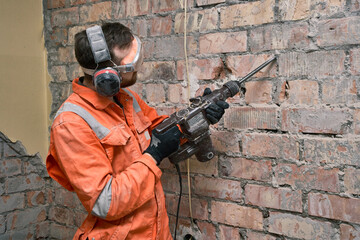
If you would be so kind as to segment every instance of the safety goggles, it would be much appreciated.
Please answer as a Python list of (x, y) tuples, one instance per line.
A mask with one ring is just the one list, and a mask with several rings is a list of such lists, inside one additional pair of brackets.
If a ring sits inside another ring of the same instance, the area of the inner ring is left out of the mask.
[[(143, 50), (141, 41), (136, 35), (132, 35), (134, 36), (134, 38), (131, 44), (131, 48), (129, 54), (122, 59), (120, 63), (120, 65), (116, 65), (114, 62), (110, 60), (114, 65), (111, 67), (121, 73), (134, 72), (140, 71), (139, 70), (143, 62), (144, 57), (143, 54)], [(82, 66), (83, 72), (89, 75), (93, 75), (97, 69), (91, 69), (83, 68)]]

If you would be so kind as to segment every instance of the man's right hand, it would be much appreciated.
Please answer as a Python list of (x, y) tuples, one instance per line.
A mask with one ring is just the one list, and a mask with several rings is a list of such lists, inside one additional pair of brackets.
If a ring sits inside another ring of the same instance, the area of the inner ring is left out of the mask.
[(179, 149), (180, 143), (180, 139), (181, 133), (177, 126), (174, 126), (164, 133), (163, 134), (159, 134), (154, 131), (152, 131), (152, 136), (150, 146), (146, 149), (144, 153), (148, 153), (149, 154), (156, 160), (158, 166), (162, 160), (167, 157), (171, 154)]

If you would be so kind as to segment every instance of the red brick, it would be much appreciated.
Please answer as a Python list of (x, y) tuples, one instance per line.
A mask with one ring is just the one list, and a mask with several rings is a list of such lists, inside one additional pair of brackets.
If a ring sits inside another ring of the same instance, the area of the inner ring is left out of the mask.
[(70, 192), (63, 188), (60, 188), (55, 190), (55, 202), (57, 206), (62, 206), (71, 208), (75, 208), (76, 207), (76, 203), (77, 195), (72, 192)]
[(229, 225), (258, 230), (263, 230), (263, 217), (261, 212), (257, 209), (252, 208), (232, 203), (221, 202), (217, 202), (213, 201), (211, 207), (211, 221), (216, 222), (227, 224)]
[(216, 53), (240, 52), (246, 51), (247, 47), (247, 34), (244, 30), (240, 32), (222, 32), (206, 34), (199, 37), (199, 49), (201, 54)]
[(319, 103), (319, 86), (317, 82), (316, 81), (300, 80), (297, 80), (293, 81), (289, 81), (283, 84), (287, 84), (285, 96), (286, 100), (284, 101), (290, 104), (300, 104), (315, 105)]
[(225, 176), (235, 177), (242, 179), (247, 179), (261, 181), (271, 181), (272, 174), (271, 167), (271, 161), (267, 160), (257, 161), (250, 160), (243, 158), (227, 158), (222, 159), (220, 165), (221, 169), (221, 173)]
[(354, 133), (359, 135), (360, 133), (360, 109), (356, 109), (354, 112)]
[(348, 122), (351, 117), (347, 109), (323, 108), (318, 109), (304, 108), (292, 108), (288, 109), (282, 109), (282, 130), (292, 132), (315, 133), (343, 134), (348, 132), (349, 130)]
[(354, 79), (349, 79), (335, 78), (337, 79), (325, 80), (324, 81), (322, 85), (322, 97), (323, 101), (321, 102), (328, 104), (344, 104), (355, 103), (357, 100), (357, 93), (356, 80)]
[(352, 239), (350, 240), (360, 239), (360, 230), (357, 228), (353, 226), (345, 224), (340, 224), (340, 240), (347, 240)]
[(232, 153), (236, 153), (240, 151), (239, 146), (238, 133), (234, 132), (224, 131), (213, 131), (211, 137), (213, 145), (216, 151), (223, 152)]
[[(180, 1), (164, 0), (149, 0), (151, 1), (152, 11), (154, 13), (166, 12), (181, 9)], [(193, 6), (193, 0), (187, 0), (187, 7), (189, 8)], [(182, 0), (181, 2), (183, 2)]]
[(61, 63), (73, 63), (77, 62), (76, 59), (74, 49), (73, 47), (60, 47), (58, 50), (58, 61)]
[[(149, 49), (148, 57), (145, 53), (145, 57), (166, 58), (175, 58), (180, 59), (178, 58), (184, 59), (184, 37), (182, 36), (173, 36), (169, 37), (157, 38), (152, 51), (152, 47), (148, 48), (149, 47), (144, 46), (144, 49)], [(196, 53), (197, 49), (197, 44), (193, 36), (188, 36), (187, 39), (187, 46), (188, 54), (189, 56)]]
[(7, 193), (22, 192), (20, 191), (31, 190), (35, 190), (42, 189), (45, 185), (45, 180), (37, 174), (33, 173), (25, 176), (19, 176), (11, 178), (8, 178), (6, 182), (5, 183), (5, 189)]
[(224, 0), (196, 0), (197, 7), (198, 6), (212, 5), (216, 4), (223, 3), (226, 1)]
[(344, 181), (344, 185), (346, 193), (355, 194), (360, 194), (360, 169), (351, 168), (347, 168), (344, 172), (345, 172)]
[[(217, 28), (218, 19), (219, 17), (218, 16), (217, 9), (213, 8), (209, 9), (208, 9), (192, 12), (187, 12), (187, 32), (195, 32), (197, 31), (202, 32), (206, 32), (210, 30), (213, 30)], [(185, 14), (182, 12), (175, 15), (175, 23), (174, 28), (176, 33), (183, 33), (184, 31), (184, 20)]]
[(167, 107), (156, 107), (156, 110), (159, 115), (170, 115), (176, 111), (175, 107), (165, 106)]
[(264, 234), (264, 233), (248, 231), (247, 238), (247, 240), (277, 240), (277, 238), (268, 234)]
[(240, 236), (239, 231), (237, 228), (229, 227), (230, 226), (219, 225), (220, 232), (219, 233), (220, 239), (227, 240), (240, 240)]
[(70, 226), (74, 224), (73, 214), (70, 209), (57, 207), (58, 206), (53, 206), (55, 207), (51, 207), (49, 211), (49, 216), (47, 217), (51, 220), (61, 224), (66, 224), (64, 225)]
[(66, 66), (53, 66), (52, 68), (51, 66), (50, 72), (49, 72), (55, 82), (63, 82), (68, 81), (66, 70)]
[(67, 1), (63, 0), (47, 0), (47, 7), (48, 9), (61, 8), (65, 7), (65, 2)]
[[(197, 79), (208, 80), (220, 78), (224, 76), (224, 67), (221, 59), (219, 58), (207, 58), (205, 59), (189, 59), (189, 73), (194, 77)], [(178, 79), (185, 79), (186, 73), (185, 61), (182, 60), (177, 62), (177, 75)]]
[(45, 195), (44, 191), (31, 191), (26, 193), (27, 202), (27, 206), (30, 207), (42, 205), (46, 204), (45, 203)]
[[(196, 197), (192, 196), (191, 206), (192, 210), (192, 214), (193, 218), (203, 220), (208, 220), (208, 204), (206, 200), (196, 198)], [(178, 195), (170, 194), (166, 194), (166, 208), (168, 213), (171, 214), (176, 215), (178, 203), (179, 196)], [(184, 195), (183, 195), (181, 199), (180, 209), (179, 214), (180, 217), (190, 217), (190, 209), (189, 200), (188, 196)]]
[(261, 134), (255, 133), (253, 134), (245, 134), (242, 140), (243, 149), (243, 153), (247, 156), (269, 157), (274, 158), (281, 158), (291, 160), (299, 160), (299, 144), (294, 137), (289, 136), (285, 135), (269, 134)]
[(88, 214), (85, 210), (84, 208), (84, 211), (75, 211), (74, 214), (74, 224), (76, 227), (80, 227), (85, 220)]
[(49, 237), (50, 233), (49, 230), (50, 232), (50, 223), (48, 221), (44, 221), (44, 222), (37, 224), (36, 225), (36, 230), (35, 235), (36, 239), (47, 239), (45, 238)]
[(360, 75), (360, 49), (354, 49), (350, 51), (350, 56), (351, 72), (354, 75)]
[(50, 236), (56, 239), (72, 239), (74, 236), (77, 229), (76, 228), (72, 228), (61, 225), (55, 223), (51, 223), (50, 226)]
[[(212, 160), (205, 162), (201, 162), (197, 160), (195, 156), (192, 156), (190, 159), (190, 173), (195, 173), (212, 176), (217, 176), (218, 174), (218, 168), (217, 170), (218, 162), (218, 158), (216, 155)], [(179, 165), (182, 172), (187, 172), (187, 161), (184, 161), (179, 164)]]
[(13, 176), (21, 174), (21, 166), (22, 164), (21, 159), (14, 158), (16, 159), (1, 159), (0, 166), (0, 178), (6, 177)]
[(52, 32), (50, 36), (51, 44), (53, 46), (61, 46), (66, 45), (68, 38), (67, 34), (67, 30), (65, 29), (55, 28)]
[(115, 19), (120, 19), (124, 18), (137, 16), (141, 15), (145, 15), (150, 13), (151, 4), (151, 0), (140, 0), (136, 1), (130, 0), (124, 0), (122, 1), (117, 1), (115, 4), (115, 9), (117, 9), (116, 13), (115, 14)]
[(282, 24), (272, 25), (260, 27), (250, 30), (249, 45), (252, 52), (259, 52), (268, 50), (281, 49), (288, 49), (311, 48), (312, 46), (309, 38), (308, 37), (309, 31), (307, 23), (294, 23), (292, 24)]
[[(311, 13), (315, 13), (319, 15), (317, 16), (321, 16), (325, 17), (325, 18), (334, 16), (338, 14), (340, 16), (345, 12), (343, 11), (347, 11), (346, 6), (347, 5), (346, 0), (337, 0), (335, 1), (317, 1), (311, 5)], [(355, 5), (351, 3), (350, 5)], [(350, 1), (354, 1), (354, 0), (350, 0)], [(355, 0), (355, 1), (359, 1), (357, 0)], [(353, 6), (349, 7), (352, 8), (352, 7)]]
[(163, 84), (147, 84), (145, 89), (147, 98), (146, 98), (148, 102), (155, 103), (160, 103), (165, 102), (165, 92)]
[(66, 45), (74, 45), (75, 43), (75, 36), (77, 33), (82, 31), (86, 29), (86, 27), (84, 26), (73, 26), (75, 27), (70, 27), (68, 30), (68, 39), (67, 43), (69, 43)]
[(187, 89), (185, 88), (180, 84), (171, 84), (169, 85), (168, 86), (168, 98), (169, 102), (176, 103), (188, 103), (188, 100), (189, 98)]
[(86, 6), (81, 6), (80, 9), (80, 21), (81, 23), (85, 23), (94, 22), (102, 20), (109, 20), (111, 17), (112, 2), (102, 2), (101, 3), (97, 3), (92, 5)]
[(151, 20), (151, 24), (150, 35), (153, 36), (160, 36), (167, 35), (171, 34), (172, 24), (172, 20), (171, 16), (168, 16), (164, 17), (156, 17)]
[(318, 164), (334, 164), (337, 166), (346, 164), (347, 165), (351, 165), (360, 166), (359, 158), (360, 146), (360, 142), (353, 140), (336, 139), (322, 138), (311, 138), (304, 140), (304, 151), (303, 155), (306, 162)]
[(197, 224), (198, 227), (201, 233), (201, 234), (198, 239), (216, 240), (217, 240), (216, 235), (216, 228), (213, 223), (212, 225), (211, 223), (198, 221)]
[(146, 19), (136, 19), (135, 21), (134, 19), (135, 25), (135, 26), (133, 30), (134, 34), (135, 34), (140, 37), (147, 37), (148, 33), (149, 21)]
[(222, 29), (227, 28), (232, 28), (241, 26), (254, 25), (258, 25), (266, 23), (274, 22), (274, 12), (275, 0), (265, 0), (260, 2), (247, 2), (243, 4), (237, 4), (224, 7), (220, 9), (220, 20), (221, 18), (220, 26)]
[(310, 193), (308, 196), (308, 211), (310, 215), (315, 216), (326, 218), (335, 219), (360, 224), (360, 199), (350, 198), (344, 198), (339, 196), (317, 193)]
[(289, 20), (296, 20), (303, 19), (309, 17), (310, 13), (310, 8), (311, 0), (290, 0), (288, 1), (282, 1), (279, 5), (279, 7), (280, 19), (284, 21)]
[(270, 103), (272, 100), (272, 82), (270, 81), (258, 81), (254, 82), (246, 82), (245, 85), (246, 92), (245, 93), (245, 101), (247, 104), (256, 103)]
[(332, 192), (340, 192), (340, 185), (339, 176), (340, 172), (338, 168), (330, 169), (325, 169), (322, 167), (317, 167), (312, 165), (308, 165), (298, 166), (295, 164), (285, 164), (281, 163), (274, 167), (275, 177), (276, 180), (279, 185), (290, 184), (294, 189), (313, 190), (322, 190)]
[(322, 51), (306, 53), (298, 52), (290, 52), (283, 54), (279, 56), (277, 61), (279, 65), (279, 75), (281, 76), (288, 77), (308, 75), (308, 76), (317, 78), (326, 77), (334, 75), (340, 75), (345, 70), (344, 65), (345, 59), (345, 55), (344, 51), (340, 50), (335, 50), (331, 51)]
[(202, 177), (199, 176), (194, 178), (193, 184), (193, 188), (192, 192), (195, 194), (208, 197), (215, 198), (219, 198), (227, 200), (238, 201), (242, 200), (242, 191), (240, 182), (236, 181), (216, 178), (212, 178)]
[(140, 81), (155, 80), (164, 80), (168, 81), (176, 79), (175, 78), (175, 63), (171, 61), (159, 61), (155, 62), (144, 62), (142, 66), (140, 71), (138, 73), (138, 80)]
[(316, 39), (318, 45), (323, 47), (324, 46), (336, 46), (350, 44), (357, 44), (360, 40), (360, 33), (358, 30), (360, 26), (360, 17), (351, 17), (336, 19), (332, 19), (320, 21), (317, 25), (317, 29), (318, 33)]
[[(270, 58), (270, 55), (244, 55), (238, 56), (234, 55), (232, 56), (228, 56), (226, 59), (226, 64), (229, 69), (235, 77), (244, 77), (253, 70), (264, 62)], [(272, 77), (276, 76), (276, 68), (274, 64), (275, 63), (272, 63), (253, 76), (256, 77)]]
[(29, 226), (33, 224), (42, 222), (46, 220), (46, 208), (44, 207), (39, 207), (35, 208), (29, 208), (22, 211), (15, 211), (7, 215), (7, 229), (15, 230), (24, 228)]
[(360, 10), (360, 0), (351, 0), (350, 9), (352, 11), (356, 11)]
[(71, 6), (84, 4), (88, 1), (86, 0), (70, 0), (70, 4)]
[(75, 24), (79, 23), (79, 12), (77, 7), (75, 7), (71, 8), (63, 9), (52, 12), (51, 17), (52, 28), (59, 27), (64, 27)]
[[(179, 178), (177, 174), (175, 173), (170, 173), (164, 172), (161, 177), (161, 180), (163, 188), (165, 192), (179, 192), (180, 190), (179, 182)], [(182, 186), (183, 194), (188, 194), (189, 190), (188, 189), (188, 180), (187, 175), (183, 174), (182, 175)]]
[(250, 184), (247, 184), (245, 188), (245, 203), (248, 204), (262, 207), (279, 209), (298, 212), (302, 212), (302, 192), (298, 190), (299, 191), (294, 191), (290, 189), (284, 188), (275, 188)]
[(6, 195), (2, 194), (0, 197), (0, 213), (8, 212), (9, 211), (13, 211), (16, 209), (23, 209), (25, 206), (25, 198), (24, 193), (16, 193), (14, 194)]
[(289, 237), (309, 240), (318, 239), (334, 239), (336, 234), (336, 229), (332, 227), (331, 223), (315, 220), (285, 213), (279, 213), (271, 212), (269, 219), (269, 232), (287, 236)]
[(79, 64), (76, 63), (74, 64), (69, 65), (69, 71), (70, 73), (69, 80), (72, 80), (79, 77), (84, 75), (83, 71)]
[(250, 128), (259, 129), (277, 129), (278, 127), (277, 112), (277, 108), (271, 107), (232, 107), (226, 111), (224, 117), (224, 127), (231, 129), (246, 129)]

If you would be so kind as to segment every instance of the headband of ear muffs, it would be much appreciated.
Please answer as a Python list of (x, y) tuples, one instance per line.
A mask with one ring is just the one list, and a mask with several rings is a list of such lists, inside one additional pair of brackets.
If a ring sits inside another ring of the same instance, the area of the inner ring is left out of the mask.
[(95, 62), (97, 65), (96, 69), (92, 72), (93, 76), (93, 79), (96, 90), (99, 94), (107, 97), (111, 97), (115, 95), (119, 92), (120, 88), (121, 81), (121, 77), (118, 71), (112, 67), (108, 67), (100, 69), (98, 69), (98, 64), (104, 62), (111, 60), (110, 52), (107, 46), (105, 38), (101, 27), (96, 25), (87, 29), (86, 30), (87, 37), (89, 41), (94, 58)]

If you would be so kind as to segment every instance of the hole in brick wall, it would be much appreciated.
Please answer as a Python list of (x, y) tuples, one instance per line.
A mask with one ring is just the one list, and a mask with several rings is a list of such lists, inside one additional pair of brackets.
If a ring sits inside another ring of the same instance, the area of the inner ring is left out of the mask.
[(184, 236), (184, 240), (196, 240), (191, 234), (187, 234)]
[(285, 99), (288, 99), (289, 98), (289, 94), (290, 86), (288, 81), (286, 81), (285, 84), (285, 91), (284, 95)]

